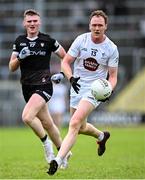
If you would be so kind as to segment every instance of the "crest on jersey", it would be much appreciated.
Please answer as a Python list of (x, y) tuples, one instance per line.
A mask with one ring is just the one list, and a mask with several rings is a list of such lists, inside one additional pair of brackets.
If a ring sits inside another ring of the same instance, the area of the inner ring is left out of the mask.
[(42, 81), (43, 83), (47, 81), (46, 80), (45, 78), (42, 78)]
[(44, 43), (40, 43), (41, 47), (44, 47)]

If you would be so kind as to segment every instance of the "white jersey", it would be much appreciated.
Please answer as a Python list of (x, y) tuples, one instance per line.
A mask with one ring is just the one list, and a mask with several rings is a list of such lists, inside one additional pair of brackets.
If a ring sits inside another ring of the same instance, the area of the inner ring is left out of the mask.
[[(91, 32), (87, 33), (85, 33), (77, 37), (72, 44), (68, 52), (71, 56), (76, 57), (76, 59), (74, 63), (74, 69), (73, 76), (75, 77), (79, 76), (80, 78), (79, 83), (81, 86), (80, 92), (81, 94), (81, 89), (85, 88), (90, 87), (90, 85), (95, 79), (102, 78), (107, 78), (108, 70), (108, 66), (112, 67), (116, 67), (118, 66), (119, 56), (118, 50), (116, 45), (106, 36), (105, 40), (101, 43), (94, 43), (91, 38)], [(73, 88), (70, 93), (74, 94)]]

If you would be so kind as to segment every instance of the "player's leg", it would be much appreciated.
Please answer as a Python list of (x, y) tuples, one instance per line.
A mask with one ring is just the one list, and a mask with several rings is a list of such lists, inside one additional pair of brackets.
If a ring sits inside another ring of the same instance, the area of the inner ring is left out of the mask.
[(86, 102), (84, 103), (86, 104), (80, 103), (79, 104), (76, 111), (74, 113), (70, 121), (69, 126), (68, 132), (63, 141), (60, 149), (58, 153), (56, 158), (50, 163), (50, 167), (48, 173), (48, 174), (53, 175), (57, 170), (60, 166), (64, 158), (70, 150), (75, 143), (79, 132), (80, 128), (81, 127), (83, 122), (92, 110), (92, 106), (90, 106), (90, 103)]
[[(98, 154), (99, 156), (103, 155), (103, 152), (104, 154), (106, 148), (105, 146), (106, 142), (109, 138), (110, 137), (110, 133), (106, 131), (104, 132), (101, 131), (91, 124), (86, 122), (85, 120), (81, 127), (79, 133), (82, 134), (88, 135), (94, 137), (98, 139), (97, 143), (99, 146), (98, 150)], [(85, 100), (82, 100), (81, 103), (85, 104)], [(94, 106), (90, 103), (90, 104), (92, 107)]]
[(33, 94), (25, 106), (22, 114), (22, 118), (23, 122), (33, 129), (33, 130), (37, 135), (38, 136), (41, 138), (43, 138), (45, 134), (46, 134), (44, 129), (40, 121), (36, 117), (37, 114), (44, 105), (46, 103), (44, 99), (40, 96), (37, 94)]
[(41, 140), (43, 144), (45, 152), (45, 156), (48, 163), (54, 158), (54, 155), (52, 143), (48, 138), (44, 128), (43, 127), (41, 122), (39, 118), (36, 117), (36, 116), (42, 107), (45, 106), (46, 102), (45, 101), (41, 96), (37, 94), (33, 94), (26, 105), (23, 111), (22, 118), (25, 124), (27, 124), (35, 133)]
[(98, 130), (100, 129), (95, 128), (95, 126), (89, 123), (85, 122), (84, 122), (80, 129), (79, 134), (82, 134), (92, 136), (96, 138), (99, 138), (100, 135), (101, 137), (102, 131)]
[[(37, 115), (41, 121), (43, 125), (43, 126), (46, 130), (49, 135), (49, 136), (55, 145), (58, 150), (59, 150), (61, 145), (62, 141), (58, 127), (57, 127), (53, 121), (53, 120), (49, 112), (47, 105), (45, 105), (39, 112)], [(68, 166), (68, 161), (70, 157), (72, 154), (73, 153), (69, 152), (64, 159), (62, 163), (62, 164), (61, 168), (64, 169), (66, 169)]]
[[(79, 132), (80, 130), (81, 129), (84, 134), (92, 136), (98, 138), (98, 137), (101, 138), (101, 136), (103, 137), (101, 143), (102, 141), (104, 145), (104, 142), (106, 142), (106, 138), (105, 141), (104, 141), (104, 133), (103, 133), (95, 128), (96, 127), (92, 126), (91, 125), (86, 123), (85, 121), (88, 116), (92, 111), (94, 108), (94, 106), (89, 102), (85, 100), (81, 100), (78, 106), (71, 119), (69, 124), (69, 128), (68, 132), (63, 141), (60, 149), (58, 153), (56, 158), (50, 163), (50, 169), (49, 167), (48, 173), (49, 175), (53, 175), (61, 165), (62, 161), (66, 155), (70, 150), (75, 143)], [(100, 150), (100, 145), (99, 148)], [(101, 152), (102, 154), (102, 151)]]
[(49, 135), (49, 136), (55, 145), (57, 149), (59, 149), (61, 145), (62, 140), (60, 134), (59, 130), (56, 125), (55, 125), (51, 116), (49, 112), (47, 104), (45, 104), (41, 109), (37, 115), (38, 118), (39, 116), (39, 120), (40, 119), (43, 126)]
[[(84, 119), (86, 119), (92, 110), (92, 106), (91, 108), (90, 103), (88, 104), (87, 100), (85, 103), (80, 102), (77, 109), (74, 113), (70, 121), (69, 125), (69, 129), (67, 135), (64, 140), (63, 143), (62, 148), (60, 150), (58, 154), (59, 155), (63, 158), (67, 153), (70, 148), (71, 150), (71, 148), (76, 141), (80, 128), (82, 125), (84, 121)], [(64, 145), (65, 148), (63, 148)]]
[[(79, 134), (83, 134), (95, 137), (95, 138), (99, 138), (101, 140), (103, 132), (102, 132), (93, 125), (87, 122), (88, 115), (85, 120), (84, 118), (84, 121), (83, 121), (79, 131)], [(95, 107), (94, 106), (92, 103), (86, 100), (82, 99), (80, 103), (80, 106), (84, 106), (83, 105), (87, 107), (89, 110), (89, 114), (93, 111)]]
[(92, 136), (98, 139), (97, 142), (98, 146), (99, 144), (98, 151), (98, 155), (100, 156), (104, 154), (102, 153), (104, 153), (106, 149), (105, 145), (107, 140), (109, 139), (110, 135), (110, 133), (106, 131), (104, 132), (101, 131), (94, 127), (92, 124), (88, 123), (84, 123), (82, 127), (81, 127), (79, 132), (80, 134), (84, 134), (87, 135)]

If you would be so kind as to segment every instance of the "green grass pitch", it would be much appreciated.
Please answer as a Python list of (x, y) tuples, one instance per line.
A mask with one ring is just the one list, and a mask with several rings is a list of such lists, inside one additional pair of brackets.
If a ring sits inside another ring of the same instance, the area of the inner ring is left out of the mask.
[[(0, 128), (0, 179), (145, 179), (145, 126), (137, 126), (133, 127), (106, 127), (112, 133), (110, 139), (107, 143), (107, 149), (104, 155), (101, 157), (97, 156), (96, 149), (97, 149), (95, 139), (89, 136), (79, 135), (78, 139), (75, 145), (72, 150), (73, 154), (72, 158), (70, 159), (69, 166), (67, 170), (59, 170), (54, 176), (50, 176), (46, 173), (48, 166), (45, 160), (43, 152), (42, 144), (29, 128)], [(62, 132), (63, 136), (65, 135), (67, 130), (63, 128)], [(101, 127), (102, 130), (106, 128)]]

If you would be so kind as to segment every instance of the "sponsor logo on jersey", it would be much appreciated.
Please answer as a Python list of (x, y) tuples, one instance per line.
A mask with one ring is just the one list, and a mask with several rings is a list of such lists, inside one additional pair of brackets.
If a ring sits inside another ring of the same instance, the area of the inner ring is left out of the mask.
[(39, 55), (44, 56), (46, 55), (46, 51), (42, 51), (41, 50), (37, 51), (30, 51), (30, 55), (37, 55), (35, 56)]
[(99, 65), (96, 59), (89, 57), (91, 58), (88, 58), (84, 60), (84, 64), (83, 64), (85, 69), (89, 70), (90, 71), (96, 71)]

